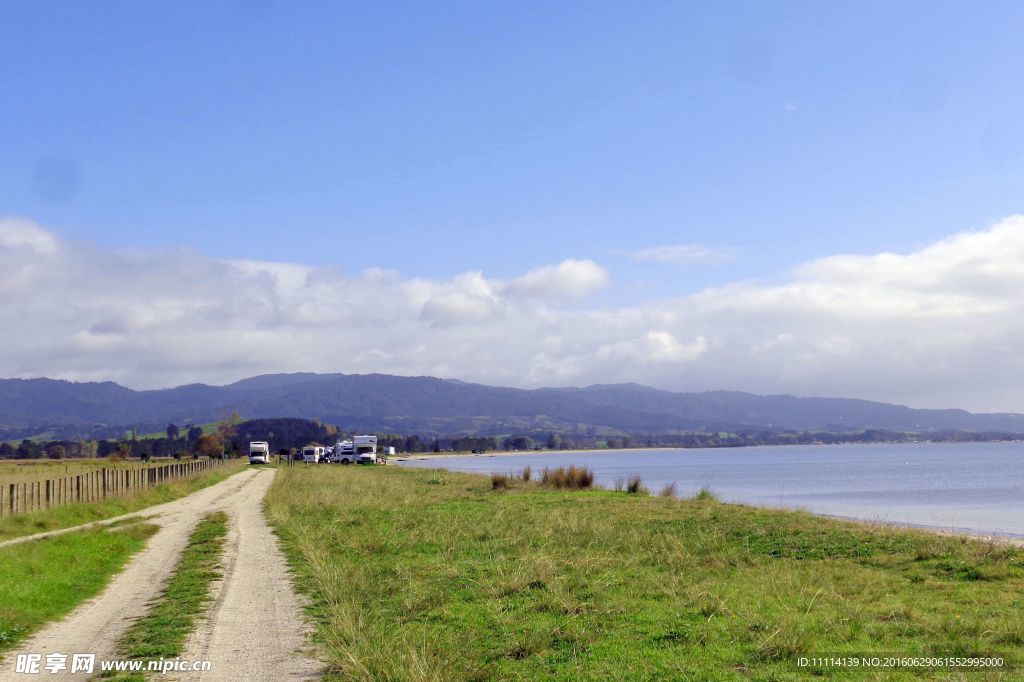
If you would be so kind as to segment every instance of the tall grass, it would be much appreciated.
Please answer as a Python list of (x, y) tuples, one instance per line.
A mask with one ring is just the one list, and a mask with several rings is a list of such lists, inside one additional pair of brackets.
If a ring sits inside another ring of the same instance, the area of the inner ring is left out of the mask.
[[(338, 468), (281, 470), (267, 496), (267, 512), (295, 569), (299, 586), (310, 597), (310, 614), (317, 626), (316, 640), (330, 666), (325, 679), (434, 680), (809, 679), (814, 671), (799, 671), (796, 658), (820, 652), (897, 652), (913, 656), (998, 652), (1019, 661), (1024, 653), (1024, 627), (1019, 614), (1024, 598), (1024, 551), (1010, 546), (997, 551), (986, 543), (836, 521), (800, 513), (702, 501), (598, 491), (582, 494), (517, 484), (503, 494), (491, 494), (489, 477), (445, 472), (446, 485), (433, 485), (437, 471), (391, 467), (355, 470)], [(863, 679), (921, 680), (920, 674), (893, 671)], [(1011, 671), (977, 679), (1014, 679)], [(953, 673), (940, 679), (967, 679)]]
[(532, 468), (528, 465), (523, 468), (521, 473), (521, 477), (524, 482), (529, 482), (532, 477)]
[(641, 476), (633, 475), (627, 478), (626, 483), (626, 492), (630, 494), (646, 494), (647, 490), (643, 486)]
[(587, 489), (593, 487), (594, 473), (588, 468), (571, 465), (567, 467), (560, 467), (552, 469), (545, 467), (541, 474), (541, 484), (558, 489), (566, 488), (571, 489)]
[(493, 472), (490, 475), (492, 490), (507, 489), (509, 488), (512, 480), (512, 478), (509, 474)]
[(677, 486), (675, 482), (664, 485), (659, 492), (659, 496), (669, 498), (676, 497), (677, 493)]

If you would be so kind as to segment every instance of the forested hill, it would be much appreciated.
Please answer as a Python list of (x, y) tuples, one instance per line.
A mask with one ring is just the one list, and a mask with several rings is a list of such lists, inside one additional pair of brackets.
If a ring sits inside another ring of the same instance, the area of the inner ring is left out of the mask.
[(675, 393), (632, 384), (597, 385), (581, 388), (512, 389), (427, 377), (404, 377), (388, 375), (284, 374), (253, 377), (225, 386), (189, 385), (163, 390), (136, 391), (113, 383), (76, 383), (47, 379), (0, 379), (0, 438), (9, 439), (44, 433), (65, 437), (130, 426), (141, 430), (160, 430), (170, 422), (179, 424), (210, 422), (236, 411), (246, 418), (273, 417), (317, 418), (349, 428), (382, 432), (433, 434), (494, 434), (551, 430), (566, 433), (667, 433), (689, 431), (786, 430), (843, 431), (874, 429), (920, 432), (959, 430), (975, 432), (1024, 432), (1024, 416), (1017, 414), (974, 414), (961, 410), (923, 410), (856, 399), (804, 398), (785, 395), (762, 396), (730, 391)]

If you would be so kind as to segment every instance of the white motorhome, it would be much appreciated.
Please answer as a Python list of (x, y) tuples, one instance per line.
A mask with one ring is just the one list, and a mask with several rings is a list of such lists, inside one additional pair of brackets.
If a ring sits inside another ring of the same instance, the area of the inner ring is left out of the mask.
[(329, 462), (345, 464), (350, 464), (356, 461), (353, 443), (351, 440), (344, 440), (338, 442), (334, 447), (332, 452), (329, 457)]
[(249, 443), (249, 464), (268, 464), (270, 461), (270, 452), (269, 443), (264, 441), (257, 441)]
[(374, 435), (358, 435), (353, 437), (353, 444), (356, 458), (356, 462), (361, 464), (368, 463), (377, 463), (377, 437)]
[(302, 453), (302, 461), (306, 463), (319, 463), (324, 456), (324, 452), (325, 448), (322, 446), (318, 446), (308, 445), (303, 448)]

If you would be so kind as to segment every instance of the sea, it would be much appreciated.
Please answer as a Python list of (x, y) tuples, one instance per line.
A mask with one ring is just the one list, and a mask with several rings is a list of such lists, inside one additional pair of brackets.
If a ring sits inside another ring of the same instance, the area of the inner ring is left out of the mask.
[(593, 470), (597, 483), (609, 487), (630, 476), (640, 476), (644, 486), (654, 493), (675, 482), (677, 496), (687, 497), (707, 487), (722, 501), (810, 511), (819, 514), (877, 522), (936, 528), (953, 531), (1024, 538), (1024, 442), (763, 446), (739, 448), (642, 449), (445, 456), (417, 459), (414, 454), (400, 459), (399, 465), (484, 473), (498, 472), (518, 474), (527, 465), (537, 474), (545, 467), (580, 465)]

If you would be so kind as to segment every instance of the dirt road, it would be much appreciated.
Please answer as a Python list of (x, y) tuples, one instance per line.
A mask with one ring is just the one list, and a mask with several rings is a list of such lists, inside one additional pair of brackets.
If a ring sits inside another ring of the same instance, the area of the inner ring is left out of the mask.
[[(155, 598), (174, 567), (193, 527), (206, 513), (223, 510), (229, 515), (229, 534), (225, 545), (223, 578), (217, 586), (207, 621), (201, 621), (181, 658), (212, 660), (212, 671), (204, 674), (190, 673), (176, 679), (235, 680), (318, 679), (320, 664), (307, 654), (299, 652), (307, 644), (301, 606), (288, 577), (286, 563), (262, 515), (261, 502), (273, 479), (274, 469), (250, 469), (180, 500), (142, 510), (138, 514), (161, 528), (99, 596), (83, 604), (61, 621), (49, 625), (5, 657), (0, 665), (0, 681), (30, 679), (34, 676), (13, 673), (17, 653), (95, 653), (98, 660), (115, 658), (115, 645), (132, 620), (144, 614), (148, 602)], [(89, 674), (52, 675), (43, 671), (45, 678), (88, 679)]]

